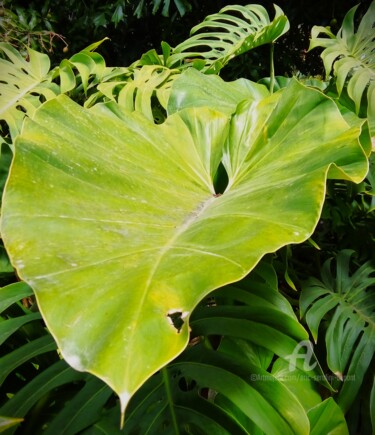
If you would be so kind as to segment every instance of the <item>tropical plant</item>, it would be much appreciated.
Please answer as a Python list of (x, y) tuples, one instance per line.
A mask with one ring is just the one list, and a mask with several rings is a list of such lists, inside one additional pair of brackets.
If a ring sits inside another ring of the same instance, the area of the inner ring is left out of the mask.
[[(64, 45), (66, 51), (67, 45), (63, 36), (53, 31), (53, 22), (54, 20), (45, 4), (40, 12), (32, 8), (14, 7), (0, 2), (0, 28), (2, 32), (2, 41), (10, 44), (18, 48), (25, 54), (25, 48), (29, 47), (35, 50), (52, 53), (54, 49), (56, 40), (61, 41)], [(9, 6), (11, 9), (2, 6)]]
[[(271, 257), (266, 255), (286, 246), (285, 280), (294, 285), (288, 273), (288, 256), (293, 252), (290, 246), (308, 240), (317, 227), (324, 202), (327, 179), (359, 183), (367, 176), (371, 143), (366, 119), (361, 119), (324, 94), (326, 86), (317, 80), (270, 79), (261, 84), (242, 79), (227, 83), (215, 74), (233, 57), (264, 43), (272, 44), (287, 28), (289, 22), (278, 7), (273, 23), (260, 6), (228, 8), (243, 14), (241, 20), (234, 14), (223, 20), (226, 10), (208, 19), (203, 26), (220, 23), (217, 33), (205, 41), (208, 51), (190, 51), (190, 44), (201, 44), (194, 36), (182, 51), (162, 43), (162, 56), (152, 50), (128, 68), (107, 68), (102, 57), (93, 51), (100, 43), (91, 46), (51, 70), (46, 58), (32, 51), (27, 62), (13, 49), (4, 44), (6, 75), (0, 82), (0, 95), (12, 92), (12, 99), (1, 114), (12, 134), (4, 139), (16, 148), (6, 185), (1, 218), (3, 279), (0, 300), (6, 300), (1, 323), (4, 336), (0, 366), (4, 368), (3, 387), (9, 399), (3, 398), (0, 415), (25, 419), (19, 430), (53, 433), (120, 433), (119, 414), (126, 410), (124, 433), (330, 433), (348, 433), (344, 415), (348, 408), (347, 390), (360, 389), (368, 364), (354, 386), (347, 386), (337, 396), (323, 373), (354, 366), (364, 340), (371, 344), (356, 316), (337, 306), (334, 319), (342, 312), (356, 325), (353, 356), (344, 348), (345, 358), (328, 346), (328, 368), (320, 352), (315, 357), (302, 323), (298, 319), (298, 297), (290, 295), (282, 280), (280, 286)], [(320, 322), (314, 308), (321, 303), (305, 287), (302, 312)], [(0, 166), (6, 177), (9, 165), (9, 152), (3, 152)], [(371, 267), (367, 264), (345, 281), (354, 282)], [(235, 38), (225, 29), (240, 26)], [(371, 315), (370, 299), (361, 307)], [(16, 277), (7, 257), (8, 253), (17, 272)], [(307, 352), (296, 354), (303, 343)], [(12, 76), (21, 80), (17, 88)], [(11, 284), (20, 278), (26, 282)]]
[(375, 269), (370, 261), (364, 264), (351, 274), (350, 260), (354, 252), (349, 250), (343, 250), (338, 253), (336, 259), (336, 271), (332, 274), (332, 259), (327, 260), (324, 264), (322, 270), (322, 280), (311, 278), (305, 282), (301, 295), (301, 315), (306, 316), (306, 321), (316, 342), (318, 338), (319, 327), (323, 319), (329, 324), (325, 332), (325, 338), (327, 350), (327, 365), (342, 383), (336, 400), (344, 412), (348, 411), (356, 397), (372, 361), (375, 351), (375, 318), (374, 314), (375, 300), (374, 288), (375, 282)]
[(103, 73), (106, 69), (104, 59), (94, 51), (103, 41), (90, 45), (90, 46), (68, 59), (63, 60), (59, 66), (51, 70), (51, 66), (49, 56), (27, 47), (27, 60), (11, 45), (7, 43), (0, 43), (0, 51), (4, 54), (4, 58), (0, 58), (0, 63), (2, 82), (0, 98), (0, 120), (5, 120), (7, 128), (3, 133), (3, 141), (9, 132), (13, 142), (21, 128), (25, 117), (32, 117), (37, 109), (44, 102), (54, 98), (61, 93), (78, 94), (76, 100), (82, 93), (87, 96), (88, 90), (102, 80)]
[[(176, 20), (192, 10), (193, 4), (187, 0), (162, 1), (158, 0), (118, 0), (107, 2), (93, 0), (88, 3), (76, 2), (72, 0), (65, 0), (58, 3), (51, 0), (35, 1), (28, 2), (26, 8), (23, 0), (1, 0), (0, 5), (0, 27), (4, 42), (9, 43), (25, 54), (26, 46), (38, 51), (49, 53), (53, 62), (61, 58), (61, 52), (75, 52), (79, 51), (93, 40), (99, 40), (107, 36), (114, 40), (124, 34), (126, 39), (134, 33), (134, 28), (139, 27), (142, 20), (154, 18), (154, 26), (157, 21), (156, 16), (166, 23), (170, 22), (176, 27)], [(112, 45), (120, 49), (122, 42), (113, 41)]]
[[(342, 26), (335, 36), (328, 27), (315, 26), (312, 30), (312, 36), (310, 46), (310, 50), (316, 47), (325, 47), (321, 55), (328, 78), (333, 70), (338, 95), (340, 96), (345, 88), (350, 99), (354, 102), (356, 113), (367, 117), (372, 137), (375, 135), (375, 44), (373, 32), (375, 20), (375, 3), (374, 0), (361, 20), (357, 30), (355, 30), (354, 18), (358, 5), (352, 8), (345, 17)], [(325, 38), (319, 37), (320, 33), (326, 36)], [(363, 105), (364, 109), (360, 110)]]
[[(48, 428), (53, 432), (56, 428), (63, 429), (63, 433), (75, 433), (85, 428), (100, 417), (100, 413), (112, 393), (108, 387), (97, 379), (89, 375), (75, 371), (59, 358), (56, 345), (52, 337), (46, 329), (33, 299), (33, 290), (23, 282), (17, 282), (1, 288), (0, 321), (0, 338), (2, 357), (0, 361), (2, 391), (12, 398), (1, 407), (1, 415), (17, 415), (18, 418), (4, 418), (0, 427), (0, 431), (7, 429), (7, 433), (13, 433), (17, 426), (23, 421), (23, 416), (28, 416), (23, 429), (37, 432), (42, 431), (48, 422)], [(55, 409), (61, 410), (66, 402), (73, 397), (74, 399), (65, 410), (55, 415)], [(61, 421), (68, 413), (69, 417), (63, 426)], [(47, 402), (47, 412), (43, 410), (43, 405)], [(4, 403), (4, 397), (0, 398)], [(54, 406), (49, 405), (54, 402)]]
[(190, 38), (175, 47), (172, 55), (167, 60), (167, 66), (174, 66), (183, 62), (188, 66), (192, 63), (194, 67), (206, 73), (217, 73), (233, 58), (261, 45), (273, 43), (289, 29), (288, 19), (279, 7), (275, 5), (275, 18), (271, 21), (265, 8), (260, 5), (250, 5), (246, 6), (227, 6), (216, 14), (208, 16), (204, 21), (193, 28), (190, 33)]
[[(286, 354), (288, 345), (292, 350), (298, 341), (308, 337), (287, 301), (278, 292), (276, 274), (267, 258), (259, 264), (250, 277), (233, 286), (216, 291), (201, 303), (192, 316), (190, 346), (183, 354), (145, 384), (130, 403), (124, 429), (125, 433), (159, 433), (174, 430), (180, 433), (180, 428), (193, 433), (208, 433), (213, 430), (218, 433), (247, 433), (262, 429), (274, 433), (282, 426), (284, 433), (305, 433), (310, 425), (312, 433), (316, 425), (345, 432), (345, 419), (337, 405), (323, 402), (313, 381), (296, 368), (291, 370), (279, 359), (271, 365), (274, 354)], [(33, 312), (33, 304), (28, 308), (18, 302), (12, 306), (13, 301), (33, 295), (31, 289), (22, 282), (3, 289), (3, 313), (2, 331), (14, 340), (33, 339), (8, 355), (2, 362), (2, 371), (13, 381), (3, 383), (3, 391), (13, 391), (16, 383), (24, 386), (0, 409), (1, 414), (27, 417), (25, 430), (34, 433), (75, 433), (85, 430), (85, 433), (120, 433), (118, 426), (118, 407), (109, 388), (101, 381), (87, 374), (75, 371), (51, 352), (56, 346), (40, 323), (40, 314)], [(261, 406), (249, 406), (249, 397), (254, 398)], [(48, 340), (48, 347), (39, 345), (41, 337)], [(40, 411), (47, 398), (49, 404), (45, 412)], [(240, 396), (233, 384), (245, 391)], [(25, 324), (33, 325), (28, 330), (22, 329)], [(50, 362), (46, 366), (47, 350)], [(275, 400), (276, 390), (281, 400)], [(32, 346), (36, 355), (29, 352)], [(12, 422), (19, 425), (19, 418)]]

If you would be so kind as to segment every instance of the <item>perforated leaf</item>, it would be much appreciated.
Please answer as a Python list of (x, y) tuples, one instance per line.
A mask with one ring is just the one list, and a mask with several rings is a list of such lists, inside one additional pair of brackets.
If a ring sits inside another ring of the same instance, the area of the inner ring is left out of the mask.
[(233, 5), (224, 7), (217, 13), (206, 17), (204, 21), (193, 28), (189, 38), (174, 48), (172, 54), (167, 61), (167, 66), (171, 67), (192, 65), (207, 73), (218, 73), (232, 58), (264, 44), (273, 43), (282, 35), (289, 30), (289, 21), (280, 8), (275, 5), (275, 18), (271, 21), (267, 11), (263, 6), (255, 4), (245, 6)]
[(373, 290), (375, 283), (375, 271), (370, 262), (364, 264), (351, 275), (349, 265), (352, 251), (345, 250), (338, 253), (337, 258), (336, 272), (332, 270), (332, 261), (328, 260), (322, 267), (322, 281), (312, 277), (306, 282), (302, 292), (300, 302), (302, 315), (306, 315), (306, 320), (316, 340), (318, 331), (323, 318), (327, 318), (329, 323), (326, 334), (327, 362), (329, 367), (343, 382), (337, 401), (344, 411), (348, 410), (358, 391), (375, 352), (375, 318), (374, 314), (375, 298)]
[[(310, 50), (316, 47), (326, 47), (321, 56), (323, 60), (327, 76), (331, 73), (332, 69), (336, 78), (337, 91), (340, 95), (346, 85), (348, 94), (355, 104), (356, 113), (359, 113), (364, 96), (366, 100), (367, 115), (372, 136), (375, 136), (375, 97), (375, 39), (374, 35), (375, 13), (375, 1), (373, 1), (362, 19), (357, 29), (355, 29), (354, 20), (355, 15), (358, 5), (352, 8), (346, 15), (344, 19), (343, 24), (336, 36), (327, 28), (319, 26), (314, 26), (312, 30), (312, 37), (310, 43)], [(318, 36), (320, 35), (327, 35), (323, 38)]]
[(26, 113), (28, 116), (32, 116), (37, 108), (41, 105), (43, 101), (53, 98), (59, 94), (59, 88), (56, 84), (52, 83), (52, 76), (49, 75), (50, 63), (49, 57), (45, 54), (39, 53), (28, 47), (29, 61), (25, 60), (19, 52), (8, 43), (0, 43), (0, 50), (6, 55), (6, 59), (0, 58), (0, 119), (5, 120), (7, 122), (12, 138), (15, 138), (19, 131)]

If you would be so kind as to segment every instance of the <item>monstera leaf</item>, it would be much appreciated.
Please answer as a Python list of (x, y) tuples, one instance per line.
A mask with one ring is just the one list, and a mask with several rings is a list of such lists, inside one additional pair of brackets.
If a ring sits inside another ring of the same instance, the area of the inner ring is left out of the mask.
[[(367, 115), (372, 136), (375, 135), (375, 46), (374, 33), (375, 1), (373, 1), (370, 6), (366, 14), (362, 18), (357, 30), (355, 32), (354, 18), (358, 5), (352, 8), (346, 15), (344, 19), (343, 24), (337, 35), (335, 35), (327, 28), (319, 26), (313, 26), (309, 50), (319, 46), (325, 48), (321, 55), (327, 75), (329, 75), (333, 69), (336, 80), (337, 89), (340, 96), (346, 84), (349, 97), (354, 101), (357, 114), (359, 112), (363, 96), (366, 92), (367, 98)], [(322, 34), (328, 36), (324, 38), (318, 36)]]
[(41, 105), (42, 99), (47, 100), (53, 98), (59, 93), (59, 88), (57, 84), (52, 83), (52, 77), (48, 74), (50, 69), (50, 62), (49, 57), (45, 54), (39, 53), (32, 49), (28, 48), (29, 61), (26, 61), (18, 51), (8, 43), (0, 43), (0, 50), (6, 55), (7, 59), (0, 59), (0, 119), (7, 121), (12, 138), (15, 138), (21, 127), (25, 114), (32, 116), (36, 109)]
[(352, 274), (350, 274), (350, 258), (354, 252), (347, 250), (342, 250), (337, 256), (336, 273), (331, 272), (332, 258), (326, 261), (322, 269), (322, 280), (311, 278), (306, 282), (301, 295), (301, 314), (306, 316), (306, 320), (315, 340), (317, 340), (319, 326), (325, 317), (329, 325), (326, 332), (327, 361), (329, 368), (344, 382), (336, 400), (346, 413), (355, 398), (373, 358), (375, 350), (375, 318), (373, 308), (375, 304), (373, 289), (375, 283), (374, 268), (370, 262), (364, 264)]
[(112, 81), (104, 82), (98, 85), (98, 90), (110, 100), (117, 101), (120, 106), (129, 111), (137, 110), (143, 113), (152, 122), (155, 118), (155, 106), (152, 99), (156, 99), (165, 110), (166, 108), (171, 86), (179, 74), (179, 70), (171, 70), (162, 66), (146, 65), (141, 68), (134, 70), (133, 77), (120, 81)]
[[(0, 120), (6, 120), (12, 139), (20, 132), (24, 118), (33, 116), (36, 110), (44, 101), (52, 99), (61, 93), (65, 93), (81, 86), (86, 94), (90, 80), (93, 78), (98, 80), (103, 74), (105, 70), (105, 63), (102, 56), (93, 52), (105, 39), (93, 44), (70, 58), (63, 60), (59, 66), (50, 71), (50, 60), (47, 55), (28, 48), (28, 61), (9, 43), (0, 43), (0, 49), (7, 58), (0, 58)], [(53, 81), (59, 77), (59, 85)]]
[(226, 6), (217, 13), (209, 16), (201, 23), (194, 27), (191, 31), (191, 36), (172, 50), (172, 54), (167, 60), (167, 66), (171, 67), (192, 65), (207, 73), (217, 73), (233, 58), (259, 46), (274, 42), (282, 35), (289, 30), (289, 21), (280, 8), (275, 5), (275, 16), (272, 22), (266, 10), (262, 5), (252, 4), (245, 6), (236, 5)]
[[(337, 174), (358, 182), (367, 174), (368, 162), (358, 140), (361, 128), (348, 126), (331, 100), (318, 91), (304, 87), (293, 80), (287, 88), (265, 98), (244, 100), (231, 116), (206, 107), (184, 109), (169, 116), (164, 124), (156, 125), (140, 113), (123, 111), (116, 103), (95, 106), (91, 109), (82, 108), (63, 95), (44, 104), (32, 119), (27, 119), (16, 144), (16, 151), (3, 202), (1, 230), (10, 257), (20, 276), (34, 289), (41, 312), (66, 361), (78, 370), (86, 370), (101, 378), (118, 393), (124, 410), (130, 398), (145, 380), (182, 352), (189, 340), (188, 320), (191, 312), (201, 299), (215, 289), (245, 276), (266, 252), (272, 252), (286, 244), (302, 242), (310, 236), (318, 221), (324, 198), (326, 177), (333, 162)], [(223, 195), (216, 194), (213, 179), (222, 160), (230, 181)]]

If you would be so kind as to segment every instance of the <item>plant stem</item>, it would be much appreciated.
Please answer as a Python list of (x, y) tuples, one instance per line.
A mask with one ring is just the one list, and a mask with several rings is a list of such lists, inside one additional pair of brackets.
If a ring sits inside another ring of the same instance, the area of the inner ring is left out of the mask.
[(179, 429), (176, 416), (173, 405), (173, 400), (171, 391), (170, 382), (167, 370), (164, 366), (161, 370), (163, 378), (165, 389), (166, 391), (168, 404), (172, 420), (172, 422), (174, 429), (176, 435), (180, 435)]
[(271, 43), (270, 46), (270, 93), (273, 94), (275, 80), (274, 61), (274, 43)]

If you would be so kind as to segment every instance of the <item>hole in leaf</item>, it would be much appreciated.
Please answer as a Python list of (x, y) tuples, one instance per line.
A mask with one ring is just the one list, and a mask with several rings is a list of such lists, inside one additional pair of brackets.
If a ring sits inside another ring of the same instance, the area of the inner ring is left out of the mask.
[(209, 401), (214, 402), (215, 400), (216, 395), (218, 394), (217, 391), (207, 387), (203, 387), (205, 388), (201, 388), (198, 393), (200, 397), (201, 397)]
[(356, 339), (352, 348), (352, 349), (356, 349), (359, 345), (365, 332), (364, 330), (360, 330), (357, 337), (356, 338)]
[(178, 382), (178, 385), (181, 390), (182, 391), (186, 392), (191, 391), (195, 388), (197, 384), (195, 380), (183, 377), (181, 377)]
[(200, 387), (199, 394), (202, 398), (207, 399), (209, 398), (209, 388), (205, 387), (201, 388)]
[(224, 193), (229, 181), (227, 173), (222, 163), (220, 162), (216, 173), (214, 177), (214, 181), (213, 181), (216, 194), (220, 194)]
[(24, 113), (27, 113), (26, 109), (22, 106), (21, 105), (17, 105), (16, 108), (18, 110)]
[(182, 311), (172, 311), (168, 313), (167, 316), (170, 320), (171, 324), (174, 326), (178, 333), (180, 332), (183, 325), (184, 325), (184, 321), (182, 317), (183, 315)]

